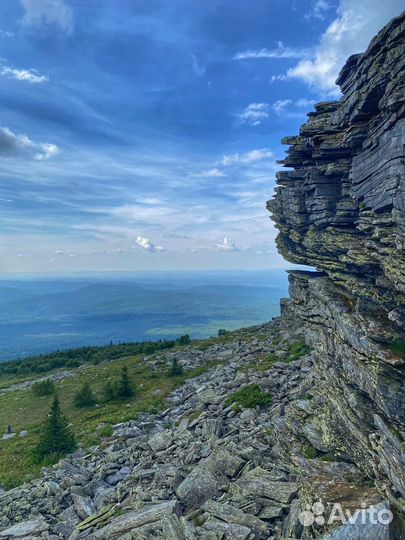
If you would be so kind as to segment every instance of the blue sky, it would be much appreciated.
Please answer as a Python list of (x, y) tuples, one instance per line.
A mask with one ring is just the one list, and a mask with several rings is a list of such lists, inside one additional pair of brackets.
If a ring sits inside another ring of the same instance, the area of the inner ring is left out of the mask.
[(372, 36), (402, 9), (402, 0), (172, 0), (9, 0), (0, 3), (0, 95), (3, 116), (0, 125), (0, 272), (48, 272), (102, 270), (269, 268), (285, 265), (274, 246), (276, 232), (265, 209), (265, 201), (272, 196), (277, 159), (283, 158), (282, 136), (296, 133), (317, 100), (340, 98), (334, 80), (347, 55), (363, 51)]

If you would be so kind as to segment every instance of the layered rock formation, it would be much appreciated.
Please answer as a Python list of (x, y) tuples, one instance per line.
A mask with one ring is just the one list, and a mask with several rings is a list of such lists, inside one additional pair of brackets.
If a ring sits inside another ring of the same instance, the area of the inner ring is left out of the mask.
[(343, 95), (339, 101), (318, 103), (297, 136), (286, 137), (283, 142), (290, 145), (282, 164), (293, 170), (278, 173), (275, 198), (267, 205), (280, 232), (277, 239), (278, 249), (288, 261), (314, 266), (318, 272), (290, 272), (290, 300), (283, 302), (284, 324), (303, 332), (308, 343), (314, 348), (316, 369), (319, 375), (315, 393), (318, 398), (317, 423), (327, 450), (346, 453), (375, 483), (387, 499), (400, 510), (405, 511), (405, 361), (404, 338), (405, 282), (405, 179), (404, 156), (405, 130), (404, 118), (405, 100), (405, 20), (403, 15), (394, 19), (373, 39), (365, 53), (349, 58), (338, 79)]

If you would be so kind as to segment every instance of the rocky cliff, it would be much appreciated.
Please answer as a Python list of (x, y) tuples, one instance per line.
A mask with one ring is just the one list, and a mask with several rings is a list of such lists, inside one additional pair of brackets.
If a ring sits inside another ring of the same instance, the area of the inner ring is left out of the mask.
[(267, 205), (280, 232), (277, 239), (278, 249), (288, 261), (314, 266), (317, 272), (290, 272), (290, 299), (283, 303), (284, 324), (301, 332), (314, 349), (315, 367), (318, 375), (315, 393), (318, 399), (317, 421), (326, 449), (345, 453), (374, 481), (380, 492), (398, 508), (405, 511), (405, 378), (404, 321), (405, 299), (405, 174), (404, 162), (405, 50), (404, 19), (404, 15), (394, 19), (373, 39), (365, 53), (349, 57), (337, 80), (343, 95), (339, 101), (318, 103), (297, 136), (285, 137), (284, 143), (290, 145), (282, 164), (290, 169), (277, 174), (276, 196)]

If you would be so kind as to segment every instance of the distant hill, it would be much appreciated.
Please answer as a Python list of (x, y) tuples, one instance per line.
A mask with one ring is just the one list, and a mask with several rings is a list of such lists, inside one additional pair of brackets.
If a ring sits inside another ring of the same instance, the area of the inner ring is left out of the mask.
[(160, 274), (151, 277), (116, 279), (108, 278), (10, 281), (3, 281), (0, 286), (0, 361), (51, 351), (55, 349), (126, 341), (134, 341), (167, 338), (172, 339), (186, 333), (198, 339), (216, 334), (219, 328), (233, 329), (266, 321), (279, 314), (279, 299), (287, 294), (287, 279), (284, 271), (215, 274), (191, 273)]

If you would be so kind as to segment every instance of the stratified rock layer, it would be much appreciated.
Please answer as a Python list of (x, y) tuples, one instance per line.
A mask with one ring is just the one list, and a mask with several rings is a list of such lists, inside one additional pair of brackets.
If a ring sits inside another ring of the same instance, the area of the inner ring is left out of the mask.
[(284, 324), (303, 332), (307, 341), (315, 350), (315, 365), (320, 377), (315, 392), (319, 399), (318, 422), (326, 449), (344, 452), (375, 481), (381, 492), (398, 507), (405, 509), (405, 393), (404, 320), (405, 298), (405, 181), (404, 157), (405, 57), (404, 15), (392, 20), (372, 41), (366, 52), (349, 58), (338, 79), (343, 95), (339, 101), (318, 103), (297, 136), (287, 137), (283, 141), (290, 146), (283, 164), (293, 170), (278, 173), (275, 198), (267, 204), (280, 233), (277, 239), (278, 249), (288, 261), (316, 267), (318, 272), (290, 272), (290, 299), (282, 303)]

